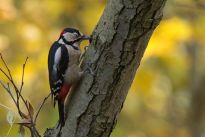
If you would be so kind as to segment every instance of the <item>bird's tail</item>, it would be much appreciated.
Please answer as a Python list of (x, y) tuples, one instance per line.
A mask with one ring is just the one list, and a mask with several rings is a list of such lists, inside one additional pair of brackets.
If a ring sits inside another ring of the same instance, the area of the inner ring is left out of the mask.
[(65, 119), (64, 114), (65, 114), (64, 111), (64, 102), (63, 102), (60, 100), (58, 100), (58, 105), (59, 117), (59, 121), (58, 126), (63, 127), (65, 123)]
[(57, 98), (59, 99), (57, 99), (58, 101), (59, 118), (59, 122), (58, 127), (60, 125), (61, 128), (64, 126), (65, 122), (64, 104), (65, 99), (71, 87), (71, 85), (63, 85), (61, 89)]

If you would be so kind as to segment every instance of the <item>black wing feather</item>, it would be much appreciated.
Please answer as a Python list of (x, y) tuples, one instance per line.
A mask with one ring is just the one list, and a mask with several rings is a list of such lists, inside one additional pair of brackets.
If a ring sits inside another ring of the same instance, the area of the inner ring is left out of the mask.
[[(64, 75), (67, 68), (68, 67), (69, 57), (67, 49), (64, 44), (60, 44), (57, 42), (55, 42), (50, 49), (48, 59), (48, 65), (49, 75), (49, 79), (50, 87), (52, 95), (54, 95), (54, 96), (59, 92), (61, 87), (64, 83), (64, 80), (63, 75)], [(55, 54), (59, 47), (60, 49), (61, 47), (61, 57), (57, 67), (57, 73), (53, 74), (53, 67), (55, 58)], [(63, 81), (60, 83), (56, 83), (58, 84), (54, 83), (58, 81), (59, 80)], [(52, 90), (54, 89), (58, 89), (57, 88), (59, 89), (56, 91)], [(54, 103), (55, 105), (55, 102)]]
[(67, 47), (66, 49), (65, 45), (62, 45), (61, 48), (62, 57), (61, 57), (59, 65), (59, 71), (58, 71), (60, 76), (62, 77), (62, 73), (64, 75), (66, 70), (68, 67), (69, 57)]

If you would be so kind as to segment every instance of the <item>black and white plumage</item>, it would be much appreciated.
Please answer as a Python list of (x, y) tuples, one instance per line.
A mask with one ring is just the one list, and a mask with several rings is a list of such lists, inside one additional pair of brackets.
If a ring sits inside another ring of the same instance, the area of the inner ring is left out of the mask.
[(55, 98), (58, 93), (62, 84), (64, 83), (64, 79), (63, 75), (64, 75), (66, 70), (68, 66), (69, 61), (69, 57), (67, 49), (64, 44), (60, 44), (57, 40), (52, 46), (50, 49), (49, 55), (48, 57), (48, 61), (49, 77), (49, 81), (52, 94)]
[(54, 105), (55, 107), (55, 102), (58, 101), (59, 117), (59, 123), (62, 127), (64, 124), (64, 120), (65, 122), (64, 115), (64, 101), (70, 89), (80, 78), (83, 73), (80, 68), (79, 65), (79, 59), (81, 55), (80, 47), (79, 47), (82, 40), (87, 40), (90, 38), (80, 33), (77, 29), (69, 28), (65, 28), (61, 33), (59, 39), (53, 43), (53, 44), (50, 49), (48, 57), (49, 82), (51, 91), (54, 101)]

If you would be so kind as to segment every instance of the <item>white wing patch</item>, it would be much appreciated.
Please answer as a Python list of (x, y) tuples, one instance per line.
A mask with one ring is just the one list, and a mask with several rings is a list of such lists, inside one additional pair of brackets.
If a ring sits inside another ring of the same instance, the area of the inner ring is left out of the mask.
[(55, 55), (54, 59), (54, 63), (53, 68), (54, 72), (57, 72), (57, 68), (59, 64), (61, 57), (61, 47), (59, 47), (56, 52)]

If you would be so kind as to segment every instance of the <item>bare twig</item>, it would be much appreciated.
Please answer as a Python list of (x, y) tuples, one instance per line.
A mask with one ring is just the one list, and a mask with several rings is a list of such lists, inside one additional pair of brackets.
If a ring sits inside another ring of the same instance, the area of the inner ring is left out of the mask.
[(13, 80), (11, 73), (11, 72), (6, 63), (1, 53), (0, 54), (1, 60), (2, 60), (9, 74), (11, 80), (12, 78)]
[(0, 68), (0, 71), (6, 76), (9, 81), (10, 81), (10, 78), (2, 68)]
[(15, 104), (16, 106), (17, 104), (17, 103), (14, 97), (9, 88), (10, 87), (6, 87), (6, 86), (1, 80), (0, 83), (4, 89), (8, 92), (12, 99)]
[(19, 91), (19, 95), (21, 93), (23, 85), (24, 85), (24, 74), (25, 68), (28, 58), (29, 57), (27, 57), (24, 64), (23, 65), (22, 78), (20, 90)]
[[(25, 66), (27, 62), (28, 58), (29, 57), (27, 57), (24, 64), (23, 63), (22, 76), (21, 85), (19, 91), (16, 91), (18, 95), (17, 98), (17, 102), (18, 106), (16, 107), (19, 107), (19, 96), (21, 96), (21, 94), (21, 93), (24, 83), (23, 79), (24, 81), (24, 76)], [(21, 98), (23, 99), (21, 100), (24, 100), (22, 97)], [(25, 101), (22, 102), (24, 102), (25, 105)], [(26, 105), (27, 107), (27, 102)], [(27, 108), (28, 110), (28, 107)]]
[[(39, 114), (42, 108), (46, 101), (49, 97), (52, 94), (47, 95), (42, 102), (39, 107), (35, 116), (34, 118), (33, 115), (33, 108), (31, 104), (27, 101), (21, 93), (22, 93), (22, 91), (24, 83), (24, 78), (25, 68), (28, 58), (28, 56), (26, 59), (23, 65), (22, 72), (21, 84), (19, 88), (16, 85), (14, 81), (10, 70), (8, 66), (1, 53), (0, 54), (0, 59), (2, 60), (5, 67), (8, 72), (4, 71), (1, 67), (0, 69), (0, 73), (1, 72), (5, 75), (9, 82), (10, 83), (5, 84), (0, 80), (0, 85), (8, 92), (16, 106), (18, 111), (18, 113), (20, 116), (25, 122), (21, 122), (17, 124), (19, 124), (28, 128), (29, 128), (30, 132), (32, 137), (40, 137), (40, 136), (37, 130), (35, 125)], [(22, 100), (24, 106), (25, 106), (28, 113), (24, 114), (22, 110), (21, 112), (20, 104), (20, 100)], [(14, 90), (16, 94), (16, 99), (15, 97), (12, 93), (12, 91), (10, 87), (10, 84), (14, 87)]]
[[(15, 90), (16, 96), (16, 101), (14, 98), (13, 94), (12, 94), (10, 89), (5, 89), (10, 92), (7, 93), (9, 93), (13, 100), (15, 100), (15, 103), (21, 117), (22, 117), (22, 112), (20, 111), (19, 100), (19, 94), (18, 93), (19, 91), (13, 80), (13, 78), (11, 74), (11, 72), (8, 66), (1, 53), (0, 52), (0, 57), (9, 74), (7, 74), (4, 70), (0, 68), (0, 70), (7, 78), (11, 83)], [(8, 86), (9, 88), (9, 85)]]
[[(17, 98), (18, 101), (19, 97), (18, 93), (19, 91), (15, 83), (14, 84), (13, 78), (11, 74), (11, 72), (8, 66), (1, 53), (0, 52), (0, 57), (9, 74), (7, 76), (6, 72), (1, 69), (0, 71), (3, 72), (3, 73), (8, 79), (12, 84), (12, 85), (15, 89)], [(17, 104), (20, 104), (18, 102), (17, 100)]]
[[(25, 119), (29, 120), (30, 126), (22, 125), (29, 128), (32, 136), (37, 137), (39, 137), (40, 136), (35, 126), (36, 120), (39, 113), (43, 105), (47, 99), (50, 95), (45, 98), (39, 109), (35, 118), (35, 122), (34, 123), (33, 114), (33, 109), (31, 105), (24, 97), (21, 93), (24, 83), (24, 74), (25, 68), (28, 58), (28, 56), (26, 59), (24, 64), (23, 65), (22, 76), (21, 85), (19, 89), (17, 87), (15, 83), (11, 74), (11, 72), (7, 64), (2, 55), (1, 53), (0, 56), (0, 57), (3, 62), (3, 63), (6, 68), (8, 72), (8, 75), (1, 67), (0, 70), (6, 77), (14, 88), (14, 89), (16, 93), (16, 99), (15, 99), (13, 94), (12, 93), (8, 82), (7, 86), (1, 81), (0, 80), (0, 85), (8, 92), (16, 106), (18, 110), (18, 112), (22, 119), (23, 119), (27, 118)], [(20, 105), (19, 100), (21, 99), (23, 103), (26, 107), (28, 114), (28, 115), (23, 113), (20, 108)]]
[(6, 86), (1, 80), (0, 83), (2, 86), (9, 94), (16, 106), (19, 114), (22, 118), (22, 111), (20, 109), (19, 104), (17, 104), (17, 102), (14, 97), (12, 93), (11, 92), (10, 87), (8, 82), (7, 84), (7, 88)]
[(0, 102), (0, 107), (2, 107), (8, 110), (10, 110), (12, 109), (7, 106), (1, 103)]
[[(33, 117), (31, 113), (29, 108), (29, 104), (27, 102), (25, 98), (24, 100), (24, 98), (20, 92), (19, 91), (19, 96), (23, 102), (26, 107), (28, 114), (30, 118), (31, 124), (34, 125), (33, 121)], [(20, 102), (16, 102), (18, 103)], [(18, 104), (18, 105), (19, 105), (20, 104)]]
[(34, 119), (34, 124), (36, 124), (36, 121), (40, 112), (40, 111), (48, 98), (50, 97), (51, 93), (48, 93), (50, 94), (46, 96), (40, 106), (38, 110)]

